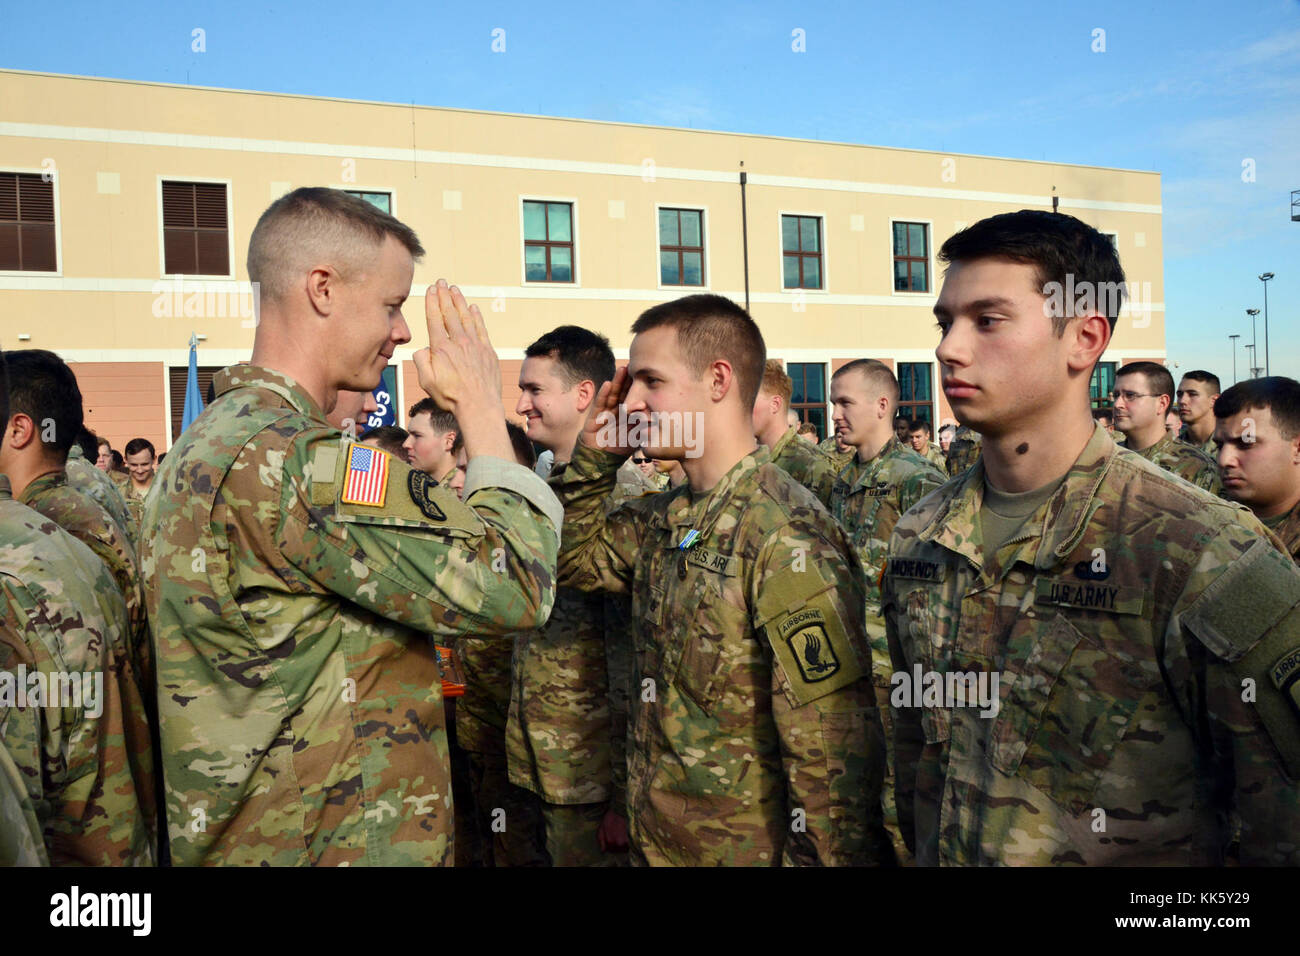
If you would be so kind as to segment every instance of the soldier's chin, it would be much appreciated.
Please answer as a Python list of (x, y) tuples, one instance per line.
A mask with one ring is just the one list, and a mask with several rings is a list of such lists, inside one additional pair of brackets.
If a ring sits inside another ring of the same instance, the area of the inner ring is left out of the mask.
[(664, 447), (652, 446), (640, 449), (650, 458), (667, 461), (679, 461), (684, 460), (690, 456), (687, 449), (680, 447)]

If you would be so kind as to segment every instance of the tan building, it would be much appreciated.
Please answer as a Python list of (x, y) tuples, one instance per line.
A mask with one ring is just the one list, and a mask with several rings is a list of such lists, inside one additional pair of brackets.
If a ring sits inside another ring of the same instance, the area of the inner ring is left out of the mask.
[(327, 185), (361, 192), (414, 227), (428, 250), (405, 313), (416, 340), (399, 352), (398, 403), (403, 409), (420, 397), (410, 356), (423, 342), (423, 288), (441, 276), (455, 282), (483, 309), (503, 363), (503, 405), (512, 413), (522, 349), (542, 332), (565, 322), (602, 331), (625, 359), (632, 320), (651, 304), (702, 290), (747, 301), (773, 356), (787, 361), (802, 414), (826, 428), (826, 382), (833, 369), (856, 357), (875, 357), (891, 363), (902, 380), (907, 409), (939, 421), (951, 415), (938, 386), (932, 307), (939, 278), (934, 252), (951, 233), (985, 216), (1021, 208), (1059, 208), (1114, 236), (1138, 307), (1122, 317), (1098, 379), (1100, 392), (1118, 363), (1165, 358), (1160, 176), (1156, 173), (689, 130), (0, 70), (0, 346), (52, 349), (74, 364), (88, 407), (88, 424), (119, 448), (138, 435), (169, 448), (179, 424), (190, 333), (200, 335), (199, 362), (205, 370), (248, 359), (254, 333), (245, 257), (249, 233), (269, 202), (298, 185)]

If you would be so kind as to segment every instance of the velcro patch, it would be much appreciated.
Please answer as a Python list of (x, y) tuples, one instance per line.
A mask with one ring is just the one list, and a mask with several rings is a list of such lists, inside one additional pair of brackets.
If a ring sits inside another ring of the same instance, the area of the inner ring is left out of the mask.
[(729, 577), (737, 575), (739, 562), (737, 558), (732, 555), (725, 555), (697, 546), (684, 551), (686, 563)]
[(335, 473), (338, 461), (339, 448), (330, 444), (322, 444), (316, 448), (313, 460), (310, 499), (312, 505), (327, 505), (333, 503), (336, 494)]
[(381, 449), (349, 442), (347, 453), (347, 465), (344, 473), (342, 494), (340, 499), (343, 504), (362, 505), (382, 508), (386, 498), (389, 469), (389, 455)]
[(886, 573), (891, 577), (897, 577), (938, 583), (945, 580), (948, 569), (948, 565), (926, 560), (894, 557), (889, 559), (886, 568)]
[(1080, 609), (1101, 611), (1114, 614), (1143, 615), (1146, 603), (1146, 594), (1142, 589), (1121, 587), (1102, 583), (1083, 583), (1065, 578), (1039, 578), (1036, 583), (1035, 603), (1050, 604)]
[(1240, 558), (1231, 562), (1205, 590), (1184, 616), (1184, 622), (1213, 653), (1229, 662), (1239, 660), (1300, 602), (1300, 583), (1294, 563), (1261, 538)]

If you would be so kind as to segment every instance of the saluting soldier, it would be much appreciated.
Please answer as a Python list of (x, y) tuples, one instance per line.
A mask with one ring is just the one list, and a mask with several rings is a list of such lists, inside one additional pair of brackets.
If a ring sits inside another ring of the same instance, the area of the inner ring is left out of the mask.
[(251, 363), (217, 373), (214, 399), (169, 452), (146, 504), (140, 555), (157, 658), (161, 739), (173, 860), (178, 864), (450, 864), (451, 794), (440, 669), (429, 636), (504, 634), (543, 623), (552, 605), (560, 509), (542, 480), (515, 462), (499, 407), (500, 368), (478, 312), (442, 280), (424, 296), (431, 347), (414, 356), (422, 388), (460, 422), (468, 457), (464, 500), (381, 450), (353, 442), (325, 420), (340, 390), (373, 390), (396, 347), (411, 339), (402, 311), (422, 247), (410, 227), (343, 191), (304, 187), (277, 200), (262, 215), (249, 242), (248, 273), (260, 287), (260, 311)]
[(1028, 210), (985, 219), (947, 239), (939, 258), (950, 264), (937, 305), (943, 385), (956, 417), (983, 433), (983, 451), (974, 468), (929, 496), (900, 520), (891, 543), (882, 596), (896, 669), (897, 803), (904, 831), (922, 865), (1221, 864), (1238, 814), (1242, 863), (1300, 863), (1300, 728), (1294, 662), (1300, 653), (1300, 571), (1276, 548), (1254, 516), (1120, 449), (1089, 414), (1089, 376), (1110, 340), (1119, 310), (1118, 297), (1096, 295), (1080, 309), (1053, 306), (1053, 288), (1122, 289), (1125, 276), (1109, 239), (1071, 216)]
[[(762, 335), (748, 314), (724, 297), (698, 294), (655, 306), (634, 323), (629, 365), (602, 389), (568, 467), (552, 482), (567, 510), (559, 582), (584, 589), (632, 592), (635, 663), (628, 748), (628, 819), (634, 863), (677, 865), (867, 864), (894, 860), (879, 812), (884, 747), (870, 682), (870, 654), (863, 637), (861, 579), (844, 533), (809, 491), (771, 462), (748, 428), (766, 357)], [(605, 501), (633, 441), (656, 459), (680, 459), (689, 483), (673, 490), (624, 502), (606, 515)], [(693, 416), (698, 445), (685, 438), (685, 416)], [(644, 414), (650, 426), (629, 423)]]

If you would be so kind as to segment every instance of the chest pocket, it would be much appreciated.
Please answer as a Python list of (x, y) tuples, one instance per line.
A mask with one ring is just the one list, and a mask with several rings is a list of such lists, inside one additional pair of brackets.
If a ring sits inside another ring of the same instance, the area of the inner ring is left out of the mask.
[[(1098, 783), (1134, 719), (1144, 695), (1156, 687), (1160, 676), (1136, 663), (1124, 661), (1093, 638), (1084, 636), (1065, 613), (1058, 612), (1045, 628), (1040, 618), (1012, 630), (1010, 648), (1015, 649), (1017, 630), (1033, 639), (1027, 654), (1019, 659), (1007, 659), (1000, 711), (993, 724), (988, 752), (991, 765), (1006, 774), (1017, 774), (1075, 816), (1089, 809)], [(1032, 636), (1031, 628), (1041, 628), (1041, 633)]]
[[(896, 632), (909, 662), (915, 667), (919, 664), (924, 673), (946, 673), (951, 653), (951, 642), (943, 617), (938, 608), (942, 601), (942, 595), (936, 587), (916, 587), (914, 581), (898, 579), (901, 601), (894, 611)], [(950, 739), (950, 715), (945, 707), (924, 707), (921, 711), (921, 723), (927, 744), (941, 743)]]

